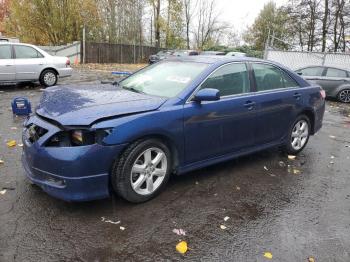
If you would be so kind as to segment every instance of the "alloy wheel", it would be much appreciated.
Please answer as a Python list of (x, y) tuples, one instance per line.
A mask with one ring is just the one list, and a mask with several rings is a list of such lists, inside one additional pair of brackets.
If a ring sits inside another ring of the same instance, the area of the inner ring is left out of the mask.
[(308, 139), (309, 135), (309, 127), (307, 121), (303, 120), (300, 120), (294, 125), (291, 136), (291, 145), (294, 150), (300, 150), (306, 143)]
[(162, 183), (165, 177), (167, 170), (167, 158), (165, 152), (159, 148), (153, 147), (146, 150), (138, 156), (132, 167), (131, 172), (130, 178), (132, 187), (135, 192), (141, 195), (150, 195), (158, 189)]
[(338, 95), (340, 101), (346, 103), (350, 103), (350, 90), (348, 89), (344, 90), (343, 90), (339, 93), (339, 97)]
[(51, 86), (55, 84), (56, 80), (56, 75), (52, 72), (47, 72), (46, 74), (45, 72), (44, 78), (43, 76), (44, 82), (47, 86)]

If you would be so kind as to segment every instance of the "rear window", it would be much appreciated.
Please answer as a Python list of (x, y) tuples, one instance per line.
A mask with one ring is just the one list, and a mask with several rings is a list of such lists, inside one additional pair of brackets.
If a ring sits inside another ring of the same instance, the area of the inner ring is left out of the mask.
[(307, 67), (309, 68), (302, 69), (297, 71), (297, 72), (301, 72), (303, 76), (322, 76), (322, 75), (324, 68), (322, 67)]
[(31, 47), (27, 46), (15, 46), (15, 49), (16, 59), (26, 59), (37, 58), (41, 58), (44, 56), (40, 53), (35, 49)]
[(11, 56), (11, 46), (9, 45), (0, 45), (0, 59), (9, 59), (13, 58)]
[(327, 71), (326, 76), (329, 77), (342, 77), (346, 78), (347, 76), (347, 75), (346, 71), (333, 68), (328, 68)]

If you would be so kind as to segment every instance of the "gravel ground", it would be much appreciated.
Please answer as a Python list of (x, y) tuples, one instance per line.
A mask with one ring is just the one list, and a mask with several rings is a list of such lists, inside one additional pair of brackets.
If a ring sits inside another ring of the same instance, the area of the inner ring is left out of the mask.
[[(269, 251), (273, 256), (272, 261), (307, 261), (310, 256), (317, 261), (350, 261), (350, 106), (328, 101), (322, 130), (315, 136), (311, 138), (307, 147), (295, 160), (290, 160), (276, 149), (266, 151), (193, 172), (177, 177), (172, 177), (165, 191), (152, 201), (138, 205), (128, 203), (117, 197), (84, 203), (68, 203), (52, 198), (35, 186), (30, 185), (24, 175), (20, 161), (21, 147), (8, 148), (5, 143), (13, 138), (20, 143), (22, 118), (13, 116), (10, 109), (10, 101), (17, 96), (26, 96), (36, 105), (41, 95), (40, 86), (0, 87), (0, 159), (4, 161), (0, 166), (0, 261), (195, 261), (269, 261), (263, 254)], [(108, 71), (96, 71), (80, 68), (75, 71), (73, 77), (62, 80), (58, 84), (75, 83), (96, 83), (104, 79), (114, 79)], [(179, 240), (186, 240), (190, 249), (184, 256), (175, 251), (175, 247)], [(181, 237), (174, 233), (172, 229), (183, 229), (187, 234)], [(120, 224), (109, 223), (105, 220), (120, 221)]]

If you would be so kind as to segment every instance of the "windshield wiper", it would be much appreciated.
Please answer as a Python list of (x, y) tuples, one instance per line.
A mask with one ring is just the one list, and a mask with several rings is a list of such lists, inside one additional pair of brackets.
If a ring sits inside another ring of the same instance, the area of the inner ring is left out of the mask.
[(140, 93), (145, 94), (145, 93), (133, 87), (123, 87), (122, 85), (122, 88), (136, 93)]

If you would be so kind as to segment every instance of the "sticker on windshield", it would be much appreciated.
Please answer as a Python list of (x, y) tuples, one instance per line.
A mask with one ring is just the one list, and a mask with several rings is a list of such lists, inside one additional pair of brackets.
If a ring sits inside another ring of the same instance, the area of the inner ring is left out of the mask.
[(176, 82), (178, 83), (187, 84), (191, 79), (190, 77), (174, 76), (170, 76), (165, 79), (168, 81)]

